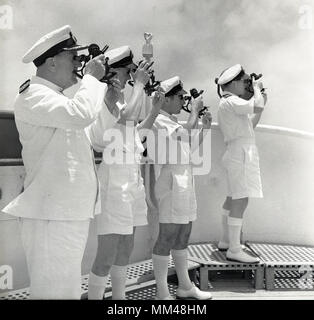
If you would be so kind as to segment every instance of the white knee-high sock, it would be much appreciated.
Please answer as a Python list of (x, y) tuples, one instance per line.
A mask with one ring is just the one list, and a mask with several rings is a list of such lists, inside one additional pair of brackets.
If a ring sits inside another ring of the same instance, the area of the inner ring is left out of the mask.
[(230, 211), (228, 210), (223, 209), (222, 216), (221, 214), (221, 219), (222, 231), (220, 241), (221, 243), (226, 245), (229, 244), (229, 238), (228, 223), (228, 219)]
[(179, 288), (184, 290), (188, 290), (192, 288), (192, 284), (188, 273), (187, 250), (187, 249), (182, 249), (184, 250), (171, 250), (171, 254), (173, 258), (177, 275), (179, 283)]
[(127, 266), (124, 266), (112, 265), (110, 272), (112, 288), (112, 300), (125, 300), (125, 287), (127, 271)]
[(102, 300), (104, 295), (106, 285), (108, 278), (108, 276), (98, 276), (91, 271), (89, 275), (88, 288), (88, 299), (91, 300)]
[(239, 218), (231, 217), (229, 215), (228, 220), (229, 240), (229, 250), (234, 253), (240, 251), (241, 249), (241, 245), (240, 241), (242, 225), (243, 223), (243, 219)]
[(167, 282), (168, 268), (169, 256), (164, 256), (152, 254), (152, 259), (154, 272), (157, 288), (157, 292), (158, 298), (162, 299), (170, 295)]

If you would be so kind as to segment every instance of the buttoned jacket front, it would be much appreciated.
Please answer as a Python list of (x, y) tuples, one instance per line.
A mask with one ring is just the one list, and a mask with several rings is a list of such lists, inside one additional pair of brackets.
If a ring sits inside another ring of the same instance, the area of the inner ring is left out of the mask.
[(22, 146), (22, 156), (26, 173), (23, 192), (2, 210), (9, 214), (20, 217), (37, 219), (60, 220), (83, 220), (93, 217), (98, 188), (93, 155), (89, 140), (86, 135), (85, 130), (96, 118), (102, 107), (106, 86), (90, 75), (85, 75), (75, 96), (71, 99), (63, 95), (61, 88), (46, 80), (38, 77), (33, 77), (29, 88), (17, 96), (14, 106), (15, 119)]

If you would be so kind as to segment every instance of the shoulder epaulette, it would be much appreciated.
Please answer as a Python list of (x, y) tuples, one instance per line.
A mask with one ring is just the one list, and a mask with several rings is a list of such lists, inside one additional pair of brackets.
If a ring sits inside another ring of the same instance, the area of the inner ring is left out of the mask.
[(30, 79), (26, 80), (19, 88), (19, 94), (20, 94), (26, 90), (30, 85)]

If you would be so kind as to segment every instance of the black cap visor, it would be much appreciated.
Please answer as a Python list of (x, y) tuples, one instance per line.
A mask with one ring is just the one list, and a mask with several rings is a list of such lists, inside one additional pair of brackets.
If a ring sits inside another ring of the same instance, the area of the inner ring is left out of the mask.
[(75, 51), (84, 50), (88, 48), (88, 46), (82, 46), (77, 44), (75, 38), (71, 36), (71, 37), (59, 43), (52, 47), (34, 60), (33, 62), (35, 65), (37, 67), (44, 63), (47, 58), (52, 57), (58, 54), (63, 51)]

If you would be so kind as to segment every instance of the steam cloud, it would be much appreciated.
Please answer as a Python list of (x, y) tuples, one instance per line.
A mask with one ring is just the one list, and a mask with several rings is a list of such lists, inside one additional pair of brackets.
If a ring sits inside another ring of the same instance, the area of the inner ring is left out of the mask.
[[(34, 66), (22, 64), (21, 58), (28, 48), (42, 35), (65, 24), (70, 24), (80, 43), (90, 43), (109, 44), (111, 48), (127, 44), (131, 46), (137, 59), (141, 59), (141, 48), (144, 41), (143, 36), (144, 30), (154, 33), (153, 40), (156, 78), (161, 80), (177, 75), (181, 77), (187, 89), (196, 88), (205, 90), (204, 98), (205, 104), (210, 106), (215, 121), (218, 101), (214, 79), (225, 68), (236, 63), (241, 63), (248, 72), (263, 73), (265, 86), (269, 95), (268, 104), (260, 123), (278, 125), (314, 132), (313, 120), (314, 96), (313, 92), (314, 72), (313, 27), (309, 29), (300, 28), (299, 23), (301, 16), (300, 7), (307, 5), (314, 8), (314, 1), (278, 0), (209, 0), (173, 0), (169, 1), (149, 0), (103, 0), (94, 2), (79, 0), (64, 1), (60, 0), (21, 0), (19, 1), (1, 1), (13, 7), (14, 25), (13, 30), (0, 30), (0, 51), (2, 82), (0, 89), (1, 104), (0, 109), (12, 109), (13, 100), (20, 84), (30, 77), (35, 71)], [(184, 113), (181, 118), (187, 118)]]

